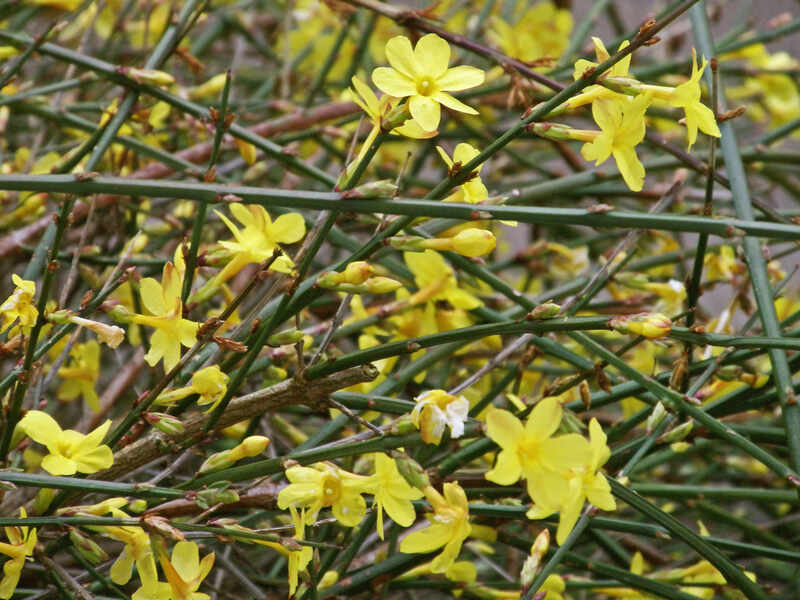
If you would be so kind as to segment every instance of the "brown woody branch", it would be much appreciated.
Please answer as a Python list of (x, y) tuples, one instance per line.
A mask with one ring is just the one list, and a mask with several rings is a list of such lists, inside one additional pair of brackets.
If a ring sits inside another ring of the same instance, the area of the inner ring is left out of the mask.
[[(233, 399), (217, 422), (216, 429), (221, 429), (239, 422), (291, 405), (305, 405), (314, 408), (327, 408), (326, 397), (335, 391), (375, 379), (379, 373), (370, 363), (340, 371), (327, 377), (309, 381), (294, 379), (289, 379), (264, 389)], [(202, 440), (204, 428), (209, 418), (209, 413), (193, 414), (183, 422), (184, 431), (178, 434), (171, 434), (155, 431), (115, 453), (113, 467), (96, 474), (92, 478), (106, 480), (117, 480), (124, 475), (174, 450), (181, 450)]]

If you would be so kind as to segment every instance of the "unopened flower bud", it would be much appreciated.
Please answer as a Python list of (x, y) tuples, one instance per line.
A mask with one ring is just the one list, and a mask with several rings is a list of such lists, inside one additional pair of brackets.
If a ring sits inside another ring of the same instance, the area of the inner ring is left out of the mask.
[(215, 453), (210, 456), (206, 459), (198, 470), (198, 474), (201, 474), (213, 471), (227, 468), (233, 465), (235, 461), (230, 457), (230, 451), (226, 450), (221, 452)]
[(70, 540), (75, 548), (86, 560), (93, 564), (98, 564), (109, 559), (108, 555), (96, 542), (85, 536), (77, 528), (70, 528), (69, 533)]
[(253, 457), (262, 453), (266, 448), (270, 442), (269, 438), (257, 435), (253, 435), (246, 438), (239, 444), (229, 451), (231, 460), (235, 462), (244, 458)]
[(344, 282), (356, 285), (362, 284), (369, 279), (374, 272), (374, 268), (370, 264), (365, 261), (355, 261), (348, 264), (342, 273), (340, 282)]
[(659, 401), (654, 407), (646, 422), (646, 430), (648, 435), (652, 433), (653, 430), (657, 428), (667, 414), (667, 411), (662, 402)]
[(487, 230), (474, 228), (469, 228), (463, 230), (451, 239), (453, 246), (453, 250), (459, 254), (469, 257), (476, 257), (485, 255), (493, 251), (496, 245), (496, 239), (493, 233)]
[(165, 86), (171, 85), (175, 80), (173, 76), (160, 70), (135, 68), (131, 67), (126, 71), (127, 75), (139, 82), (152, 85)]
[(144, 414), (145, 421), (146, 420), (158, 430), (169, 435), (178, 435), (183, 433), (185, 429), (183, 424), (180, 420), (173, 416), (165, 413), (148, 412)]
[(205, 82), (188, 90), (187, 95), (191, 100), (206, 98), (218, 95), (224, 87), (226, 79), (226, 73), (221, 73), (214, 76)]
[(304, 336), (303, 332), (293, 328), (272, 335), (268, 340), (267, 344), (274, 347), (296, 343), (301, 340)]
[(407, 456), (401, 456), (395, 460), (399, 472), (404, 479), (413, 487), (422, 490), (430, 485), (430, 481), (426, 472), (421, 465), (414, 460)]
[(663, 443), (669, 443), (681, 441), (685, 439), (693, 429), (693, 421), (689, 420), (674, 428), (661, 436), (660, 435), (659, 441)]
[(196, 496), (196, 501), (198, 505), (205, 509), (218, 504), (227, 504), (234, 503), (239, 501), (239, 496), (235, 490), (227, 488), (223, 489), (219, 488), (210, 488), (208, 489), (199, 491)]
[(536, 538), (531, 548), (531, 553), (526, 559), (523, 565), (520, 576), (521, 585), (523, 589), (527, 589), (533, 582), (541, 564), (541, 560), (548, 550), (550, 541), (549, 529), (543, 529)]
[(537, 306), (526, 315), (526, 320), (537, 320), (555, 317), (561, 309), (560, 305), (551, 302), (547, 302)]
[(663, 337), (670, 332), (672, 323), (668, 317), (659, 313), (642, 313), (638, 314), (612, 318), (609, 322), (609, 326), (616, 331), (623, 333), (630, 333), (652, 339)]
[(339, 576), (338, 572), (332, 570), (328, 570), (319, 581), (317, 585), (318, 590), (322, 591), (332, 586), (338, 582)]
[(398, 187), (392, 180), (386, 179), (376, 181), (368, 182), (346, 191), (342, 193), (342, 198), (352, 198), (356, 199), (367, 198), (389, 198), (395, 195), (398, 191)]
[(138, 514), (144, 512), (147, 508), (147, 502), (142, 499), (136, 499), (128, 503), (128, 508), (130, 511)]
[(386, 277), (379, 276), (377, 277), (373, 277), (367, 280), (363, 285), (367, 293), (376, 294), (384, 294), (393, 292), (403, 286), (399, 281)]

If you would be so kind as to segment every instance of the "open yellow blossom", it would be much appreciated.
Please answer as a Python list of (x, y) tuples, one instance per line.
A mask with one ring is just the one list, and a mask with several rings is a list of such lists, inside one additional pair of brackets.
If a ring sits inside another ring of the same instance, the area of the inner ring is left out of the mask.
[(591, 452), (591, 460), (574, 471), (569, 481), (569, 494), (566, 502), (560, 507), (559, 516), (559, 523), (556, 537), (558, 544), (563, 544), (579, 518), (580, 512), (586, 500), (602, 510), (611, 511), (616, 509), (616, 503), (611, 493), (610, 486), (603, 473), (598, 471), (610, 456), (610, 450), (606, 443), (607, 438), (598, 421), (594, 417), (589, 424)]
[(76, 345), (70, 353), (68, 364), (58, 370), (58, 375), (63, 381), (57, 392), (57, 398), (62, 401), (71, 401), (80, 396), (84, 399), (89, 407), (94, 411), (99, 410), (99, 398), (95, 388), (100, 368), (99, 362), (100, 348), (98, 341), (92, 340), (85, 343)]
[[(366, 114), (373, 126), (373, 132), (379, 132), (383, 125), (382, 118), (399, 103), (399, 99), (385, 94), (379, 100), (372, 89), (355, 75), (351, 80), (353, 86), (352, 99)], [(425, 130), (413, 119), (408, 119), (400, 126), (393, 128), (390, 133), (414, 139), (425, 139), (435, 136), (438, 132), (437, 130), (429, 131)], [(368, 148), (378, 133), (371, 133), (362, 146)]]
[[(158, 580), (155, 559), (149, 535), (141, 527), (131, 526), (103, 526), (95, 528), (104, 534), (124, 544), (123, 550), (112, 566), (109, 573), (111, 580), (118, 585), (125, 585), (131, 580), (134, 564), (140, 579), (142, 588), (146, 590), (157, 588)], [(117, 508), (112, 508), (110, 511), (113, 516), (119, 518), (128, 518), (127, 514)]]
[(380, 67), (373, 70), (372, 79), (376, 86), (385, 93), (399, 98), (408, 97), (410, 114), (425, 131), (436, 130), (440, 122), (441, 104), (453, 110), (470, 114), (478, 114), (476, 110), (459, 101), (447, 92), (461, 91), (483, 84), (485, 74), (479, 69), (469, 66), (460, 66), (449, 69), (450, 53), (450, 45), (436, 34), (428, 34), (419, 39), (414, 49), (406, 36), (397, 36), (389, 40), (386, 45), (386, 56), (391, 67)]
[(471, 533), (471, 526), (469, 522), (469, 507), (465, 493), (457, 482), (446, 482), (443, 487), (444, 496), (429, 485), (423, 492), (435, 511), (426, 515), (431, 524), (421, 530), (413, 532), (402, 540), (399, 550), (404, 553), (430, 553), (444, 546), (443, 551), (432, 560), (431, 569), (432, 573), (444, 573), (454, 564), (464, 541)]
[(581, 154), (587, 160), (594, 160), (596, 165), (600, 165), (612, 155), (625, 182), (632, 191), (642, 190), (645, 173), (645, 169), (636, 155), (635, 146), (643, 140), (645, 133), (645, 124), (644, 115), (653, 98), (648, 94), (641, 94), (629, 101), (619, 101), (615, 99), (599, 98), (592, 103), (592, 115), (602, 132), (582, 147)]
[(38, 310), (33, 304), (33, 298), (36, 292), (36, 285), (34, 281), (24, 280), (16, 274), (12, 274), (12, 281), (16, 287), (13, 293), (0, 306), (0, 314), (2, 317), (2, 325), (0, 328), (0, 333), (4, 332), (18, 319), (23, 332), (27, 332), (34, 324), (38, 316)]
[(411, 414), (414, 425), (419, 429), (423, 440), (429, 444), (439, 444), (446, 427), (449, 426), (452, 438), (460, 438), (464, 432), (464, 424), (468, 417), (469, 407), (469, 401), (463, 396), (454, 396), (440, 389), (428, 391), (415, 398), (416, 405)]
[(354, 527), (360, 523), (366, 512), (366, 502), (361, 494), (369, 492), (371, 483), (370, 478), (350, 473), (331, 463), (317, 463), (313, 467), (293, 466), (286, 470), (286, 477), (291, 483), (278, 493), (278, 507), (282, 509), (292, 507), (308, 509), (305, 514), (306, 521), (309, 525), (315, 520), (320, 510), (325, 507), (331, 507), (334, 517), (342, 524), (349, 527)]
[[(474, 176), (456, 189), (456, 191), (445, 199), (445, 201), (467, 203), (479, 203), (485, 201), (488, 197), (488, 190), (481, 179), (479, 174), (483, 165), (481, 163), (474, 172)], [(437, 146), (437, 150), (440, 156), (447, 166), (451, 171), (457, 165), (463, 167), (480, 154), (480, 151), (468, 143), (462, 142), (457, 145), (454, 151), (452, 160), (441, 146)]]
[(486, 479), (500, 485), (512, 485), (522, 477), (526, 478), (528, 492), (535, 505), (551, 514), (566, 501), (569, 492), (567, 476), (591, 460), (591, 449), (589, 443), (579, 434), (554, 435), (561, 422), (562, 406), (555, 397), (549, 397), (541, 400), (534, 408), (524, 426), (519, 419), (508, 411), (496, 409), (489, 412), (486, 419), (488, 436), (501, 447), (495, 467), (486, 473)]
[[(572, 109), (588, 104), (599, 98), (605, 98), (624, 99), (623, 95), (598, 84), (592, 84), (579, 93), (568, 100), (563, 104)], [(608, 51), (600, 38), (593, 36), (592, 40), (594, 45), (597, 62), (593, 62), (585, 59), (579, 59), (574, 66), (573, 77), (576, 81), (581, 78), (585, 72), (596, 67), (610, 58)], [(600, 76), (602, 77), (629, 77), (629, 71), (631, 60), (631, 55), (627, 55)], [(618, 52), (628, 46), (629, 42), (625, 40), (618, 46)]]
[(209, 600), (208, 594), (197, 592), (197, 590), (213, 566), (215, 555), (211, 552), (200, 560), (199, 555), (199, 549), (196, 543), (188, 541), (180, 541), (173, 548), (171, 559), (168, 559), (164, 548), (159, 548), (158, 558), (170, 587), (172, 600)]
[[(299, 576), (299, 572), (304, 571), (313, 558), (313, 549), (309, 546), (302, 546), (300, 550), (289, 551), (287, 556), (289, 579), (289, 593), (290, 597), (294, 594), (297, 588)], [(305, 539), (305, 510), (298, 513), (297, 509), (292, 506), (290, 512), (295, 531), (294, 539), (301, 541)]]
[[(268, 259), (281, 244), (292, 244), (302, 239), (305, 234), (305, 222), (299, 213), (289, 213), (279, 216), (274, 222), (264, 207), (259, 205), (246, 205), (239, 203), (234, 203), (229, 206), (230, 211), (243, 227), (239, 228), (221, 212), (215, 211), (234, 236), (234, 240), (220, 241), (220, 245), (231, 253), (232, 259), (190, 299), (194, 301), (206, 300), (222, 285), (248, 264), (260, 263)], [(293, 260), (282, 254), (270, 266), (271, 270), (289, 274), (293, 267)]]
[(183, 318), (181, 296), (182, 276), (171, 262), (167, 262), (163, 269), (161, 282), (149, 277), (142, 279), (140, 286), (143, 305), (151, 315), (132, 315), (131, 320), (135, 323), (152, 327), (156, 329), (150, 340), (150, 348), (144, 359), (151, 366), (155, 366), (163, 357), (165, 370), (171, 370), (179, 361), (181, 345), (191, 347), (196, 341), (196, 335), (200, 324)]
[(565, 8), (558, 8), (550, 1), (538, 3), (531, 7), (518, 19), (512, 19), (513, 25), (496, 16), (491, 18), (491, 28), (487, 34), (490, 40), (502, 49), (505, 54), (529, 63), (551, 63), (560, 57), (568, 46), (570, 33), (573, 26), (572, 12)]
[[(32, 556), (37, 540), (36, 529), (25, 526), (4, 527), (8, 542), (0, 542), (0, 554), (8, 557), (3, 566), (4, 575), (0, 585), (0, 599), (8, 599), (13, 595), (19, 580), (22, 569), (28, 556)], [(24, 507), (20, 507), (20, 518), (28, 518)]]
[(415, 282), (419, 290), (411, 299), (412, 304), (430, 300), (445, 300), (455, 307), (467, 310), (471, 310), (482, 305), (481, 301), (470, 293), (460, 288), (453, 270), (439, 253), (432, 250), (427, 250), (422, 253), (405, 252), (403, 256), (406, 264), (414, 275)]
[(201, 406), (211, 405), (206, 412), (210, 412), (225, 395), (229, 376), (222, 371), (218, 365), (212, 365), (195, 372), (192, 376), (191, 384), (183, 387), (174, 389), (162, 394), (157, 398), (156, 403), (160, 405), (170, 405), (177, 401), (193, 394), (199, 394), (197, 404)]
[(411, 501), (423, 498), (423, 492), (413, 487), (402, 477), (394, 460), (383, 453), (374, 453), (375, 473), (372, 478), (372, 487), (371, 492), (374, 497), (374, 502), (377, 512), (377, 531), (380, 538), (384, 539), (383, 514), (384, 510), (392, 520), (402, 527), (408, 527), (412, 525), (416, 517), (416, 512)]
[(47, 413), (31, 409), (20, 421), (18, 427), (29, 437), (35, 441), (46, 446), (49, 452), (42, 461), (42, 467), (52, 475), (73, 475), (77, 472), (84, 473), (93, 473), (110, 467), (113, 463), (113, 454), (110, 448), (102, 442), (112, 422), (108, 420), (87, 435), (71, 430), (62, 430), (58, 423)]
[(692, 48), (692, 72), (689, 80), (675, 88), (667, 101), (674, 107), (683, 108), (685, 115), (685, 123), (687, 128), (688, 150), (696, 142), (698, 129), (708, 135), (715, 137), (721, 136), (715, 117), (714, 112), (700, 101), (701, 96), (700, 79), (707, 64), (706, 58), (702, 59), (702, 64), (698, 70), (696, 51)]

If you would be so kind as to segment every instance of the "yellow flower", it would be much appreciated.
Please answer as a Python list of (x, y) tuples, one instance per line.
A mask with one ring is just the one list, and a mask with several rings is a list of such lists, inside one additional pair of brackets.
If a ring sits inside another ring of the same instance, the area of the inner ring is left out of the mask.
[[(581, 93), (563, 103), (568, 107), (573, 109), (592, 102), (599, 98), (605, 98), (622, 99), (624, 96), (601, 85), (593, 84), (584, 89)], [(608, 51), (600, 38), (594, 37), (592, 39), (594, 45), (597, 62), (589, 61), (585, 59), (579, 59), (574, 66), (573, 76), (574, 80), (580, 79), (586, 71), (596, 67), (610, 58)], [(600, 76), (603, 77), (628, 78), (631, 59), (631, 55), (627, 55)], [(629, 42), (625, 39), (618, 48), (618, 52), (628, 46)]]
[[(208, 298), (224, 283), (239, 272), (244, 267), (249, 264), (262, 262), (268, 259), (280, 244), (292, 244), (302, 239), (305, 234), (305, 222), (299, 213), (288, 213), (280, 216), (273, 222), (265, 208), (259, 205), (246, 205), (239, 203), (232, 203), (229, 210), (244, 228), (240, 229), (222, 213), (215, 211), (234, 236), (234, 240), (223, 241), (219, 244), (232, 254), (232, 258), (219, 273), (210, 280), (192, 297), (192, 301), (200, 301)], [(293, 267), (293, 260), (282, 254), (271, 264), (271, 270), (289, 274)]]
[(265, 450), (270, 441), (267, 437), (255, 435), (249, 436), (233, 448), (213, 454), (206, 459), (199, 469), (197, 473), (203, 473), (228, 467), (245, 458), (257, 456)]
[(469, 407), (469, 401), (463, 396), (454, 396), (440, 389), (428, 391), (415, 398), (416, 405), (411, 414), (414, 425), (420, 430), (423, 441), (430, 444), (439, 444), (446, 426), (450, 426), (451, 438), (460, 438), (464, 432), (464, 424), (468, 417)]
[(598, 421), (594, 417), (589, 424), (591, 452), (591, 460), (574, 472), (572, 477), (569, 481), (569, 495), (566, 502), (560, 507), (559, 516), (559, 522), (556, 539), (559, 545), (563, 544), (579, 518), (580, 512), (586, 500), (602, 510), (611, 511), (616, 509), (616, 504), (610, 490), (610, 486), (604, 475), (599, 470), (610, 456), (610, 450), (606, 442), (607, 438)]
[(670, 332), (672, 323), (669, 317), (659, 313), (641, 313), (639, 314), (615, 317), (609, 321), (609, 326), (616, 331), (623, 333), (630, 333), (652, 339), (663, 337)]
[(224, 396), (227, 390), (228, 375), (221, 371), (218, 365), (213, 365), (196, 372), (192, 377), (192, 385), (193, 392), (199, 394), (198, 405), (212, 404), (211, 410)]
[[(399, 99), (386, 95), (378, 99), (373, 90), (355, 75), (351, 80), (353, 86), (351, 98), (367, 115), (373, 127), (373, 132), (382, 130), (382, 118), (399, 104)], [(414, 139), (426, 139), (434, 136), (438, 133), (435, 129), (431, 131), (426, 131), (413, 119), (407, 119), (403, 125), (393, 128), (390, 133)], [(362, 147), (369, 147), (377, 133), (371, 133)]]
[(215, 557), (214, 553), (207, 554), (201, 561), (199, 557), (199, 550), (196, 543), (188, 541), (180, 541), (173, 548), (171, 559), (168, 559), (164, 548), (159, 548), (158, 557), (163, 570), (172, 592), (171, 596), (172, 600), (209, 600), (209, 595), (197, 592), (199, 587), (212, 568)]
[(454, 271), (446, 262), (442, 256), (433, 250), (427, 250), (422, 253), (416, 253), (408, 252), (404, 253), (404, 261), (414, 275), (415, 282), (419, 290), (410, 300), (414, 304), (426, 301), (445, 300), (455, 307), (467, 310), (471, 310), (483, 304), (480, 300), (468, 292), (459, 288)]
[(165, 370), (171, 370), (179, 361), (181, 345), (191, 347), (196, 341), (196, 336), (199, 324), (183, 318), (181, 296), (182, 276), (171, 262), (167, 262), (163, 269), (161, 284), (153, 278), (144, 278), (141, 282), (141, 295), (143, 303), (150, 315), (132, 315), (131, 320), (135, 323), (152, 327), (156, 329), (150, 340), (150, 349), (144, 359), (151, 366), (155, 366), (163, 357)]
[[(290, 597), (294, 594), (297, 588), (298, 580), (300, 571), (304, 571), (313, 558), (313, 549), (308, 546), (302, 546), (300, 550), (290, 551), (288, 553), (289, 593)], [(292, 506), (290, 511), (295, 530), (294, 539), (301, 541), (305, 539), (304, 533), (305, 527), (305, 511), (299, 512)]]
[[(0, 553), (10, 558), (3, 565), (4, 578), (0, 582), (0, 597), (4, 600), (12, 596), (18, 583), (27, 556), (32, 556), (37, 540), (37, 534), (35, 529), (24, 526), (5, 527), (5, 532), (9, 542), (0, 542)], [(24, 508), (20, 506), (20, 517), (24, 519), (28, 516)]]
[(294, 466), (286, 470), (286, 477), (291, 483), (278, 493), (278, 508), (283, 509), (290, 507), (307, 508), (305, 515), (307, 523), (312, 523), (316, 518), (319, 511), (324, 507), (331, 507), (334, 517), (345, 526), (354, 527), (360, 523), (366, 512), (366, 503), (361, 494), (369, 492), (370, 478), (350, 473), (330, 463), (317, 463), (312, 467)]
[(383, 453), (374, 453), (375, 474), (371, 478), (371, 492), (375, 498), (373, 503), (377, 510), (377, 531), (380, 538), (384, 539), (383, 515), (384, 509), (392, 520), (403, 527), (410, 527), (417, 516), (411, 500), (421, 499), (423, 495), (421, 491), (413, 487), (402, 477), (394, 460)]
[(553, 437), (561, 422), (562, 406), (555, 397), (549, 397), (541, 400), (532, 411), (524, 427), (520, 420), (508, 411), (496, 409), (489, 412), (486, 419), (488, 436), (501, 447), (495, 467), (486, 473), (485, 478), (500, 485), (512, 485), (522, 477), (526, 478), (528, 492), (538, 511), (547, 517), (565, 502), (569, 492), (567, 476), (572, 472), (591, 460), (591, 449), (589, 444), (581, 435), (572, 433)]
[(726, 281), (730, 281), (737, 275), (744, 273), (746, 269), (743, 264), (736, 259), (735, 249), (728, 245), (722, 245), (717, 253), (706, 253), (704, 260), (704, 266), (706, 270), (706, 276), (708, 280), (713, 281), (719, 280)]
[(42, 462), (42, 467), (52, 475), (73, 475), (77, 472), (84, 473), (93, 473), (110, 467), (113, 463), (113, 454), (110, 448), (101, 444), (111, 424), (109, 419), (87, 435), (71, 430), (62, 430), (58, 423), (50, 415), (41, 411), (33, 410), (27, 412), (17, 425), (25, 434), (35, 441), (46, 446), (49, 452)]
[[(95, 528), (106, 535), (124, 544), (123, 550), (112, 566), (109, 573), (111, 580), (118, 585), (125, 585), (130, 581), (135, 564), (141, 583), (141, 587), (146, 590), (157, 588), (158, 579), (155, 561), (149, 536), (141, 527), (131, 526), (103, 526)], [(111, 509), (112, 515), (119, 518), (128, 518), (127, 514), (117, 509)]]
[(444, 497), (429, 485), (425, 490), (425, 495), (435, 511), (426, 515), (431, 524), (421, 530), (413, 532), (402, 540), (399, 550), (404, 553), (430, 553), (444, 546), (444, 550), (432, 560), (431, 569), (432, 573), (444, 573), (451, 567), (457, 558), (464, 540), (470, 535), (471, 529), (469, 521), (469, 507), (464, 491), (457, 482), (448, 482), (443, 485)]
[(92, 340), (86, 343), (76, 345), (70, 353), (70, 363), (58, 370), (58, 376), (64, 380), (57, 390), (57, 398), (62, 401), (72, 401), (80, 395), (94, 412), (99, 410), (99, 399), (94, 387), (99, 375), (99, 366), (100, 348), (97, 341)]
[[(485, 201), (488, 197), (488, 191), (481, 179), (479, 174), (483, 165), (479, 165), (477, 169), (473, 172), (474, 176), (463, 184), (452, 194), (445, 199), (445, 201), (467, 203), (479, 203)], [(437, 146), (438, 153), (449, 169), (453, 169), (455, 165), (459, 165), (463, 167), (480, 154), (480, 151), (469, 144), (462, 142), (456, 146), (452, 159), (447, 154), (443, 147)]]
[(573, 26), (573, 19), (569, 10), (557, 8), (551, 1), (538, 3), (529, 9), (519, 19), (512, 19), (514, 26), (497, 17), (492, 17), (491, 28), (487, 34), (490, 40), (502, 49), (505, 54), (529, 63), (542, 62), (551, 62), (561, 57), (569, 42), (569, 36)]
[(698, 129), (708, 135), (720, 138), (721, 134), (716, 122), (714, 113), (711, 109), (700, 102), (701, 93), (700, 84), (700, 78), (707, 64), (707, 59), (703, 58), (701, 67), (698, 69), (695, 49), (692, 49), (692, 73), (688, 81), (674, 88), (673, 92), (667, 100), (673, 107), (684, 108), (689, 150), (695, 142)]
[(68, 321), (78, 326), (87, 328), (97, 334), (99, 340), (113, 349), (118, 347), (124, 341), (125, 331), (120, 327), (99, 322), (83, 318), (76, 315), (69, 315)]
[(404, 36), (395, 36), (386, 43), (386, 56), (391, 67), (380, 67), (373, 70), (372, 79), (376, 86), (385, 93), (399, 98), (408, 97), (410, 114), (424, 130), (430, 131), (437, 129), (440, 119), (440, 105), (469, 114), (479, 114), (476, 110), (462, 103), (447, 92), (466, 90), (482, 84), (484, 80), (484, 72), (468, 65), (449, 68), (450, 48), (447, 42), (435, 34), (427, 34), (421, 38), (413, 49), (408, 38)]
[(645, 133), (645, 124), (644, 115), (652, 99), (649, 94), (641, 94), (629, 101), (604, 98), (598, 98), (592, 104), (592, 115), (602, 132), (582, 147), (581, 154), (587, 160), (594, 160), (596, 165), (600, 165), (612, 155), (625, 182), (632, 191), (641, 191), (643, 184), (645, 171), (635, 152), (635, 146), (643, 140)]
[(36, 285), (34, 281), (24, 280), (16, 274), (12, 274), (12, 281), (16, 287), (13, 293), (0, 306), (0, 315), (2, 315), (2, 327), (0, 327), (0, 333), (5, 332), (18, 318), (23, 331), (28, 331), (34, 324), (38, 316), (38, 310), (32, 303), (36, 290)]
[(682, 310), (687, 294), (684, 284), (676, 279), (670, 279), (667, 283), (657, 282), (647, 282), (643, 284), (644, 289), (653, 293), (661, 299), (656, 308), (670, 314), (677, 314)]

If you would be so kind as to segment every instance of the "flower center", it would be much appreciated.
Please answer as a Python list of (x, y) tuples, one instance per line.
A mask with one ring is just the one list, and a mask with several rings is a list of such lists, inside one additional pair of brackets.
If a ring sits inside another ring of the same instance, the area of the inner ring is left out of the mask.
[(424, 96), (428, 96), (432, 94), (434, 90), (435, 86), (433, 79), (429, 76), (425, 76), (417, 81), (417, 90), (418, 94)]
[(330, 506), (338, 502), (341, 494), (341, 483), (338, 477), (333, 474), (326, 473), (323, 479), (322, 486), (323, 496), (322, 500), (324, 506)]

